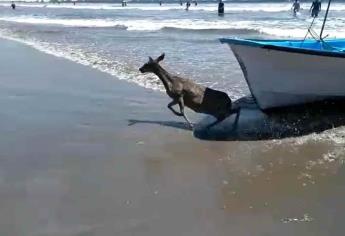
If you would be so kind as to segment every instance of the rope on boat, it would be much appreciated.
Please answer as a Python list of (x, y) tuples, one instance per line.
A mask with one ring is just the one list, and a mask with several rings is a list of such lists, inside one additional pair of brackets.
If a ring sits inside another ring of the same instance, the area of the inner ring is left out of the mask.
[(327, 9), (325, 15), (320, 33), (320, 35), (317, 34), (312, 28), (313, 25), (316, 18), (315, 16), (313, 19), (313, 20), (308, 28), (307, 32), (302, 42), (301, 43), (300, 47), (302, 47), (309, 33), (316, 41), (317, 41), (321, 43), (321, 47), (324, 49), (326, 48), (323, 46), (327, 46), (330, 49), (336, 49), (329, 44), (323, 40), (329, 36), (327, 35), (324, 37), (322, 37), (325, 25), (327, 19), (330, 6), (332, 0), (329, 0), (328, 3)]
[(322, 39), (322, 36), (325, 24), (327, 19), (330, 6), (332, 0), (329, 0), (327, 8), (323, 22), (323, 23), (320, 34), (320, 38)]
[(315, 40), (316, 40), (314, 36), (315, 36), (315, 34), (317, 35), (315, 31), (312, 30), (313, 25), (316, 18), (317, 17), (314, 17), (309, 27), (308, 28), (307, 32), (302, 41), (300, 47), (302, 47), (309, 33)]

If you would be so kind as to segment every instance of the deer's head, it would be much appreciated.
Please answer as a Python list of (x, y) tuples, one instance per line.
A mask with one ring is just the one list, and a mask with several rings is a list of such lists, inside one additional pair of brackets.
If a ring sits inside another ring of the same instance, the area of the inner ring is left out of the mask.
[(160, 56), (155, 59), (153, 59), (150, 57), (149, 56), (149, 61), (142, 66), (139, 70), (141, 73), (154, 72), (155, 68), (157, 68), (158, 63), (164, 59), (165, 55), (163, 52)]

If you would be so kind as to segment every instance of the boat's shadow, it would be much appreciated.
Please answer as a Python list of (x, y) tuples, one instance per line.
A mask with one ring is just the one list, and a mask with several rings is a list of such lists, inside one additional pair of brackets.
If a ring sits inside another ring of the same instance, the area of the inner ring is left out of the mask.
[(229, 117), (219, 124), (210, 128), (206, 127), (215, 120), (211, 117), (207, 117), (197, 124), (194, 131), (194, 135), (199, 139), (212, 140), (258, 140), (279, 139), (291, 137), (301, 136), (313, 133), (317, 133), (340, 126), (345, 125), (345, 101), (315, 103), (315, 104), (273, 110), (265, 113), (260, 110), (254, 102), (250, 102), (247, 97), (235, 101), (236, 106), (241, 106), (240, 116), (237, 125), (234, 125), (235, 115)]

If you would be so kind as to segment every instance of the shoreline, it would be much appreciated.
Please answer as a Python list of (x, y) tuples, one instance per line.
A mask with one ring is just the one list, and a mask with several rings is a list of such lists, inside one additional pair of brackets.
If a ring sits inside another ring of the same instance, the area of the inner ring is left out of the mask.
[(173, 116), (165, 107), (169, 100), (165, 95), (139, 87), (88, 67), (60, 58), (51, 56), (19, 43), (0, 39), (0, 106), (1, 130), (0, 145), (0, 235), (98, 235), (139, 235), (143, 236), (176, 235), (200, 236), (219, 235), (253, 236), (272, 235), (339, 235), (345, 230), (341, 222), (345, 211), (343, 201), (345, 194), (343, 129), (339, 128), (323, 134), (282, 140), (217, 142), (196, 139), (185, 127), (183, 120)]
[(99, 65), (98, 61), (104, 61), (96, 55), (93, 61), (87, 60), (84, 55), (84, 58), (79, 55), (73, 55), (78, 52), (73, 52), (64, 53), (56, 49), (54, 45), (44, 46), (42, 44), (32, 41), (25, 40), (11, 36), (6, 32), (0, 32), (0, 39), (5, 40), (13, 41), (24, 45), (34, 49), (42, 53), (52, 56), (60, 58), (60, 57), (66, 60), (85, 66), (90, 67), (99, 71), (99, 72), (108, 74), (116, 79), (125, 81), (129, 83), (135, 84), (141, 87), (155, 91), (165, 92), (163, 86), (158, 86), (150, 84), (144, 81), (148, 79), (140, 75), (140, 79), (126, 79), (126, 76), (124, 76), (122, 71), (120, 72), (109, 70), (109, 68)]

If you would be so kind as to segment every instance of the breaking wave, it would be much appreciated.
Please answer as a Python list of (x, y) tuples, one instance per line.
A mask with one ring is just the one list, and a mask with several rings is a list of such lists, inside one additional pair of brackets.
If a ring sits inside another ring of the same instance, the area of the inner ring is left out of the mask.
[(229, 29), (246, 29), (251, 26), (251, 21), (242, 21), (230, 22), (223, 20), (211, 21), (201, 20), (185, 19), (163, 20), (145, 20), (141, 19), (133, 20), (100, 19), (61, 19), (47, 18), (31, 17), (23, 16), (21, 17), (0, 17), (0, 21), (12, 22), (26, 24), (53, 25), (58, 25), (72, 27), (116, 27), (125, 28), (131, 31), (157, 31), (166, 28), (170, 28), (190, 30)]
[[(281, 26), (281, 22), (277, 21), (238, 21), (214, 20), (214, 21), (195, 19), (178, 19), (168, 20), (132, 19), (128, 20), (104, 19), (67, 19), (45, 18), (26, 16), (21, 16), (19, 17), (0, 17), (0, 21), (24, 24), (47, 25), (54, 25), (68, 27), (97, 27), (102, 28), (110, 27), (129, 30), (127, 31), (148, 31), (171, 30), (179, 30), (218, 31), (230, 32), (233, 31), (237, 33), (242, 31), (245, 32), (255, 32), (259, 34), (263, 34), (280, 37), (305, 37), (308, 22), (305, 22), (304, 25), (292, 25), (282, 28)], [(338, 27), (336, 29), (328, 28), (327, 33), (334, 37), (345, 37), (345, 31)]]

